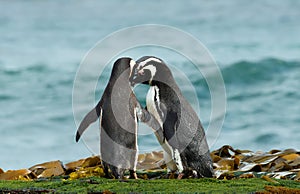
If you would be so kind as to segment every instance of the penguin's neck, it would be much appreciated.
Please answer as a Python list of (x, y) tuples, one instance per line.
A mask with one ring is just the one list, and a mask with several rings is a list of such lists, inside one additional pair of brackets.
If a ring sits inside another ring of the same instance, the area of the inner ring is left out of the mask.
[(157, 82), (159, 81), (152, 82), (150, 86), (155, 87), (159, 90), (159, 94), (161, 98), (163, 98), (172, 94), (181, 95), (181, 91), (176, 83), (174, 79), (173, 79), (168, 82)]
[(174, 91), (178, 91), (179, 89), (179, 88), (176, 82), (172, 76), (170, 76), (166, 75), (164, 78), (159, 80), (160, 81), (153, 80), (150, 84), (150, 86), (156, 86), (160, 89), (168, 90), (170, 89)]

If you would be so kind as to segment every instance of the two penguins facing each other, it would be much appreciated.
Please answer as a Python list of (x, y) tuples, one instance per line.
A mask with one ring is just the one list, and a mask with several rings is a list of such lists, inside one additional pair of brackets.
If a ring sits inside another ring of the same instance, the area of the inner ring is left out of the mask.
[[(100, 138), (100, 152), (102, 163), (106, 176), (112, 175), (115, 178), (122, 179), (126, 170), (130, 170), (130, 178), (137, 178), (136, 172), (137, 158), (138, 157), (137, 134), (138, 121), (144, 122), (152, 129), (164, 151), (164, 159), (167, 165), (168, 171), (174, 172), (178, 172), (178, 178), (182, 178), (190, 174), (196, 178), (213, 176), (213, 166), (204, 130), (198, 116), (182, 94), (170, 70), (163, 60), (150, 56), (139, 58), (136, 62), (130, 58), (120, 58), (114, 64), (109, 81), (98, 104), (86, 115), (80, 124), (76, 134), (76, 141), (78, 141), (85, 130), (92, 123), (99, 119), (101, 129)], [(135, 96), (131, 87), (138, 83), (145, 84), (150, 86), (146, 99), (146, 108), (142, 107)]]

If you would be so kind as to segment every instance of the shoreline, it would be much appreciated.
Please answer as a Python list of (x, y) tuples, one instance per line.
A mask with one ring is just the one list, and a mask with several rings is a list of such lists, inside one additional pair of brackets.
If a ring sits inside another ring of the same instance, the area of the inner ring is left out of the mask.
[(247, 150), (242, 150), (234, 149), (230, 146), (226, 145), (210, 153), (214, 163), (215, 178), (202, 178), (196, 179), (188, 177), (178, 180), (175, 174), (167, 175), (166, 165), (163, 160), (163, 152), (155, 152), (140, 154), (138, 158), (137, 172), (138, 176), (138, 180), (126, 179), (119, 180), (104, 178), (105, 174), (101, 165), (100, 157), (94, 156), (64, 164), (58, 160), (35, 165), (27, 169), (13, 170), (9, 170), (5, 172), (0, 172), (0, 193), (58, 193), (62, 192), (83, 193), (118, 193), (147, 192), (172, 193), (176, 192), (181, 193), (210, 192), (208, 193), (255, 193), (259, 194), (270, 193), (300, 193), (300, 152), (292, 149), (282, 150), (272, 150), (268, 152), (254, 152)]
[[(225, 145), (220, 148), (211, 152), (211, 157), (213, 161), (213, 165), (216, 179), (252, 178), (259, 178), (263, 176), (268, 176), (269, 178), (282, 179), (286, 179), (300, 181), (300, 151), (292, 149), (280, 150), (271, 150), (268, 152), (255, 152), (248, 150), (243, 150), (235, 149), (228, 145)], [(57, 176), (65, 176), (72, 180), (80, 178), (84, 178), (94, 176), (104, 177), (105, 175), (101, 163), (101, 159), (97, 156), (92, 156), (87, 158), (74, 161), (64, 164), (58, 160), (37, 164), (31, 167), (17, 170), (7, 170), (5, 173), (0, 167), (0, 180), (33, 180), (43, 178), (49, 178)], [(143, 176), (150, 174), (157, 177), (150, 178), (166, 178), (166, 166), (163, 157), (162, 151), (154, 151), (150, 153), (138, 154), (137, 172), (140, 178), (147, 179)]]

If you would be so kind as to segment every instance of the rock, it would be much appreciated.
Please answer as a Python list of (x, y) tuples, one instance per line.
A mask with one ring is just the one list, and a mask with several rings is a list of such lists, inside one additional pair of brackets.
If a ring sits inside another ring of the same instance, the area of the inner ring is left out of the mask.
[(292, 161), (296, 160), (296, 159), (300, 158), (299, 154), (293, 153), (291, 154), (289, 154), (281, 156), (281, 158), (283, 158), (289, 162)]
[(215, 163), (216, 163), (221, 160), (223, 159), (219, 156), (214, 154), (211, 154), (212, 161)]
[(270, 178), (269, 176), (265, 175), (264, 174), (261, 178), (267, 181), (275, 184), (279, 184), (279, 182)]
[(101, 164), (101, 160), (100, 160), (99, 156), (93, 156), (85, 159), (81, 159), (77, 161), (75, 161), (65, 164), (65, 169), (68, 171), (73, 171), (79, 168), (86, 167), (94, 167), (100, 164)]
[(100, 165), (93, 167), (84, 167), (86, 168), (82, 167), (83, 168), (78, 169), (74, 172), (70, 173), (70, 180), (74, 180), (79, 178), (92, 177), (92, 176), (105, 177), (105, 175), (103, 167)]
[(56, 160), (58, 161), (53, 161), (40, 164), (38, 164), (29, 168), (33, 173), (37, 175), (37, 178), (46, 178), (54, 176), (59, 176), (64, 174), (65, 172), (64, 168), (61, 162), (61, 161)]
[(217, 169), (220, 170), (226, 170), (233, 171), (234, 169), (234, 159), (228, 158), (224, 158), (226, 159), (223, 159), (217, 162)]
[(252, 172), (250, 173), (246, 173), (239, 176), (239, 178), (255, 178), (254, 174)]
[(21, 169), (19, 170), (9, 170), (6, 172), (0, 174), (0, 180), (22, 180), (26, 179), (29, 180), (37, 177), (36, 176), (33, 172), (27, 169)]
[(292, 172), (288, 171), (284, 171), (282, 172), (277, 172), (270, 176), (271, 178), (280, 179), (288, 179), (289, 176), (293, 176), (295, 174)]
[(77, 168), (81, 167), (84, 162), (85, 159), (82, 159), (75, 161), (67, 163), (66, 165), (65, 163), (65, 167), (66, 171), (73, 171)]
[(99, 165), (101, 162), (100, 158), (98, 156), (94, 156), (92, 157), (86, 158), (83, 163), (82, 166), (83, 167), (93, 167)]
[(138, 159), (137, 169), (152, 170), (156, 169), (160, 169), (165, 168), (165, 163), (163, 159), (163, 152), (158, 152), (154, 151), (150, 153), (139, 154)]
[[(280, 186), (271, 186), (267, 185), (266, 184), (265, 189), (268, 192), (262, 192), (265, 193), (278, 193), (291, 194), (295, 194), (300, 193), (300, 190), (299, 189), (289, 188), (284, 187)], [(261, 192), (256, 192), (259, 193)]]
[(300, 157), (299, 157), (294, 160), (295, 161), (289, 162), (289, 164), (290, 166), (294, 168), (292, 169), (300, 169)]
[(99, 156), (93, 156), (91, 157), (68, 163), (65, 166), (66, 170), (70, 177), (70, 180), (74, 180), (75, 179), (89, 177), (93, 176), (97, 176), (104, 177), (105, 175), (104, 170), (101, 164), (101, 160), (100, 160)]
[(295, 180), (300, 181), (300, 171), (299, 171), (296, 176), (295, 179)]
[(233, 172), (229, 171), (217, 170), (215, 173), (215, 175), (217, 179), (230, 180), (234, 178), (235, 178), (235, 176)]
[[(293, 149), (288, 149), (283, 151), (279, 150), (272, 150), (268, 152), (254, 152), (247, 150), (243, 150), (235, 149), (228, 145), (225, 145), (219, 149), (211, 152), (210, 154), (213, 161), (213, 165), (215, 173), (215, 177), (219, 179), (246, 178), (261, 177), (265, 180), (271, 182), (271, 178), (280, 179), (287, 179), (300, 181), (300, 152)], [(37, 178), (48, 178), (54, 176), (68, 175), (72, 180), (74, 179), (95, 176), (105, 177), (105, 174), (99, 156), (94, 156), (67, 163), (64, 167), (60, 161), (53, 161), (35, 165), (28, 169), (12, 170), (5, 172), (0, 168), (0, 180), (31, 180)], [(139, 154), (137, 164), (137, 173), (139, 177), (144, 179), (161, 178), (165, 178), (167, 172), (162, 150), (161, 152), (154, 151), (149, 153)], [(185, 177), (193, 178), (188, 173)], [(172, 178), (172, 175), (167, 177)]]
[[(256, 172), (260, 172), (268, 176), (264, 179), (270, 178), (283, 179), (299, 180), (300, 162), (300, 153), (294, 149), (287, 149), (283, 151), (279, 150), (272, 150), (268, 152), (264, 152), (260, 151), (255, 153), (247, 150), (242, 150), (234, 149), (230, 146), (226, 145), (217, 150), (211, 152), (211, 156), (214, 163), (213, 165), (215, 172), (216, 178), (230, 178), (229, 174), (233, 173), (241, 178), (251, 178), (252, 176), (246, 174)], [(255, 173), (253, 173), (253, 177), (255, 177)]]
[(250, 172), (248, 171), (261, 172), (262, 170), (262, 169), (261, 165), (254, 163), (243, 163), (243, 165), (241, 165), (241, 166), (238, 170), (238, 171), (243, 172)]
[(225, 157), (229, 158), (235, 154), (236, 152), (232, 147), (228, 145), (225, 145), (223, 146), (219, 149), (212, 152), (212, 154), (216, 155), (220, 157)]
[(246, 162), (251, 162), (263, 165), (267, 164), (273, 161), (279, 157), (277, 156), (276, 156), (269, 154), (265, 154), (264, 153), (260, 154), (254, 155), (244, 159), (243, 161)]

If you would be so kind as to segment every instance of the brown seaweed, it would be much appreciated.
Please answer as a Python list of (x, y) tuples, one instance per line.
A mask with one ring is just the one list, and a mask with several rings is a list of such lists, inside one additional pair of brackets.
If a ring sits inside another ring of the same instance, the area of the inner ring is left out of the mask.
[(40, 164), (35, 165), (29, 168), (29, 170), (33, 172), (37, 177), (38, 178), (46, 178), (54, 176), (59, 176), (64, 174), (65, 172), (64, 168), (62, 164), (62, 162), (58, 161), (50, 161), (52, 162), (48, 162)]
[(6, 172), (0, 174), (0, 180), (28, 180), (36, 178), (36, 175), (29, 170), (27, 169), (22, 169), (18, 170), (9, 170)]
[[(260, 177), (267, 181), (270, 181), (274, 179), (287, 179), (300, 181), (300, 156), (299, 152), (293, 149), (279, 150), (272, 150), (268, 152), (254, 152), (247, 150), (241, 150), (235, 149), (229, 145), (225, 145), (219, 149), (211, 152), (211, 156), (215, 173), (215, 177), (219, 179), (249, 178)], [(28, 169), (14, 170), (9, 170), (5, 172), (0, 168), (0, 180), (30, 180), (38, 178), (49, 178), (55, 176), (66, 176), (72, 179), (94, 176), (104, 177), (105, 175), (99, 156), (93, 156), (68, 163), (63, 165), (61, 161), (53, 161), (35, 165)], [(174, 173), (166, 177), (166, 165), (164, 160), (162, 151), (152, 151), (154, 152), (139, 154), (138, 158), (137, 167), (138, 177), (143, 179), (154, 178), (170, 178), (175, 177)]]

